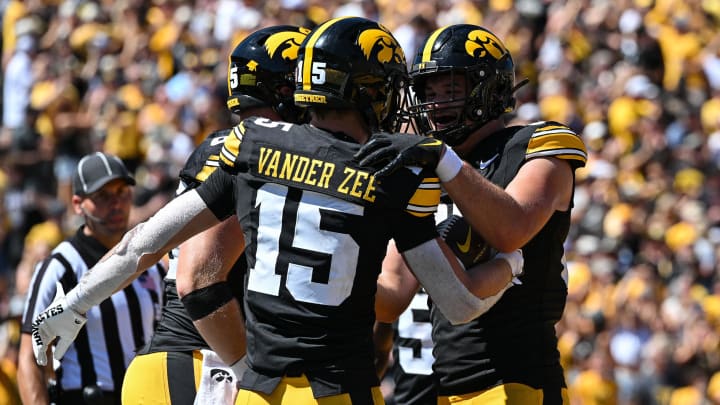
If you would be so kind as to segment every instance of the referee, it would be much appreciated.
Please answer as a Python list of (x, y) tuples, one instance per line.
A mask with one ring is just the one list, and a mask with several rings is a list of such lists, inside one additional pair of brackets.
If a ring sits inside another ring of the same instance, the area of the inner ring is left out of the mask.
[(137, 349), (141, 347), (151, 335), (160, 310), (162, 292), (161, 281), (165, 272), (160, 262), (148, 269), (143, 275), (87, 313), (87, 322), (60, 362), (55, 361), (54, 370), (42, 368), (36, 364), (31, 341), (32, 322), (38, 313), (50, 305), (56, 295), (63, 293), (55, 286), (61, 286), (63, 291), (69, 291), (90, 267), (96, 264), (107, 251), (119, 242), (127, 230), (132, 198), (132, 186), (135, 182), (119, 158), (98, 152), (83, 157), (79, 162), (73, 181), (72, 205), (75, 213), (84, 217), (85, 223), (74, 235), (57, 246), (45, 260), (38, 265), (31, 281), (23, 317), (18, 376), (19, 389), (24, 404), (120, 404), (121, 387), (125, 372)]

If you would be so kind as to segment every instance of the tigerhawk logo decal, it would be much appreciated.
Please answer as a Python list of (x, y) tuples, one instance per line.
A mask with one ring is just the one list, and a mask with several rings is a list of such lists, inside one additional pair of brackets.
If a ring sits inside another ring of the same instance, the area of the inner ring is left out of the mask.
[(284, 31), (273, 34), (268, 37), (265, 43), (265, 47), (271, 59), (273, 58), (275, 53), (279, 51), (282, 58), (288, 60), (296, 60), (298, 57), (298, 53), (300, 45), (310, 30), (302, 28), (298, 32), (290, 31)]
[(507, 50), (499, 39), (491, 33), (483, 30), (474, 30), (469, 33), (465, 45), (465, 49), (468, 54), (474, 57), (481, 58), (485, 57), (488, 53), (498, 61), (502, 56), (508, 52)]
[(404, 55), (400, 46), (392, 36), (387, 31), (380, 29), (369, 29), (364, 31), (359, 35), (358, 42), (367, 60), (370, 60), (373, 56), (381, 63), (395, 62), (396, 63), (405, 63)]

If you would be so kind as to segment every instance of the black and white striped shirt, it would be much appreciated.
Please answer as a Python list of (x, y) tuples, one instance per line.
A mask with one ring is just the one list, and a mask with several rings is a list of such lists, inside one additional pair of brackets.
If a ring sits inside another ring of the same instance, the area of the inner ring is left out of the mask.
[[(62, 390), (74, 390), (90, 385), (96, 385), (106, 391), (120, 391), (126, 369), (138, 349), (142, 347), (152, 334), (155, 324), (159, 317), (162, 293), (162, 281), (165, 271), (160, 262), (150, 268), (128, 286), (93, 308), (86, 314), (88, 321), (61, 361), (54, 364)], [(81, 228), (76, 234), (56, 247), (48, 258), (38, 265), (31, 281), (23, 317), (22, 333), (31, 333), (32, 320), (51, 303), (56, 293), (56, 282), (60, 281), (65, 292), (69, 291), (77, 282), (108, 250), (96, 239), (86, 236)]]

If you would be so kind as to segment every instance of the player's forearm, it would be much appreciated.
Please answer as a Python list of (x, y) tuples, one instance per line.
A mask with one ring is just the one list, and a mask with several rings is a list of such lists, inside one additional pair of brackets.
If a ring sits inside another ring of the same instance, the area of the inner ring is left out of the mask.
[(195, 326), (211, 348), (227, 365), (232, 365), (242, 358), (245, 354), (246, 350), (246, 339), (244, 319), (240, 310), (239, 302), (235, 299), (233, 299), (215, 311), (204, 317), (193, 321)]
[(237, 217), (233, 215), (222, 222), (191, 238), (181, 245), (179, 256), (176, 276), (178, 293), (184, 296), (195, 290), (226, 280), (229, 273), (244, 250), (244, 237), (241, 225), (237, 222)]
[(507, 286), (512, 281), (513, 275), (511, 266), (506, 260), (496, 257), (486, 262), (477, 264), (469, 268), (466, 273), (470, 280), (470, 285), (475, 288), (471, 289), (475, 295), (482, 297), (488, 297), (496, 294)]
[(489, 310), (513, 284), (513, 277), (521, 275), (524, 262), (521, 250), (517, 250), (509, 254), (501, 253), (495, 259), (473, 266), (466, 272), (451, 250), (441, 239), (437, 238), (403, 252), (403, 256), (417, 278), (443, 314), (453, 324), (462, 324), (476, 318)]
[(386, 372), (389, 362), (394, 340), (394, 329), (391, 323), (376, 322), (373, 329), (373, 339), (375, 350), (375, 368), (379, 379), (382, 379)]
[(475, 296), (476, 287), (471, 286), (471, 280), (453, 254), (440, 239), (436, 238), (428, 241), (411, 249), (402, 252), (404, 259), (423, 287), (446, 318), (453, 324), (460, 324), (468, 322), (487, 311), (489, 307), (483, 297)]
[(398, 252), (392, 240), (388, 245), (387, 253), (382, 265), (382, 270), (377, 282), (377, 290), (375, 303), (376, 319), (381, 322), (390, 323), (394, 322), (408, 306), (419, 287), (418, 281), (416, 279), (407, 267), (402, 257)]
[[(206, 205), (195, 191), (186, 193), (172, 201), (147, 221), (138, 225), (129, 231), (119, 243), (99, 262), (82, 277), (77, 286), (67, 293), (67, 303), (70, 308), (82, 314), (86, 313), (90, 308), (100, 303), (127, 284), (143, 270), (159, 260), (172, 247), (217, 221), (207, 209)], [(200, 216), (204, 209), (205, 214)]]
[(503, 252), (510, 252), (522, 246), (527, 241), (522, 238), (524, 233), (523, 224), (518, 218), (523, 218), (523, 212), (519, 204), (507, 193), (501, 188), (487, 180), (469, 165), (465, 164), (458, 175), (448, 182), (443, 183), (443, 187), (460, 210), (463, 216), (477, 232), (481, 234), (490, 245)]

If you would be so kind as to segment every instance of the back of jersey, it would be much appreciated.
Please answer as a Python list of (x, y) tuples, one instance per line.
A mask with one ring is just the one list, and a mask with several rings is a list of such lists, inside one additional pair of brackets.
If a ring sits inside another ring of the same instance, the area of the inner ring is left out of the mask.
[[(268, 376), (305, 374), (312, 378), (320, 376), (331, 385), (369, 385), (377, 383), (373, 365), (372, 327), (374, 320), (374, 299), (377, 279), (389, 239), (394, 238), (400, 247), (414, 246), (435, 236), (432, 213), (436, 207), (440, 192), (437, 179), (426, 179), (422, 173), (404, 170), (380, 183), (366, 171), (356, 166), (351, 159), (361, 145), (341, 140), (333, 134), (308, 125), (296, 125), (255, 118), (243, 122), (236, 133), (242, 144), (236, 160), (238, 171), (235, 187), (237, 213), (246, 235), (249, 270), (246, 279), (246, 309), (248, 333), (248, 359), (252, 370)], [(424, 189), (420, 184), (435, 184)]]

